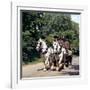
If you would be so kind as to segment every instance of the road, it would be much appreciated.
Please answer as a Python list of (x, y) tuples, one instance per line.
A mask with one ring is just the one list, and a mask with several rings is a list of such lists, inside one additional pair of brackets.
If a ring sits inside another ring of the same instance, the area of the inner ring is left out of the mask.
[(72, 65), (71, 67), (66, 68), (59, 72), (57, 71), (53, 71), (47, 70), (49, 71), (43, 71), (43, 66), (45, 65), (41, 62), (40, 62), (36, 64), (23, 65), (22, 68), (22, 78), (26, 78), (35, 77), (41, 77), (54, 76), (62, 76), (69, 75), (67, 76), (74, 75), (79, 75), (79, 57), (73, 56)]

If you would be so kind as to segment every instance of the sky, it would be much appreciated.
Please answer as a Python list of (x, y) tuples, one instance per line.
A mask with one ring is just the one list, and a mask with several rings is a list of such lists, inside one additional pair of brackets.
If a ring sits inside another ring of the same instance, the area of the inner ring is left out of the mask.
[(80, 15), (74, 14), (72, 15), (71, 16), (72, 21), (73, 21), (79, 24), (80, 26)]

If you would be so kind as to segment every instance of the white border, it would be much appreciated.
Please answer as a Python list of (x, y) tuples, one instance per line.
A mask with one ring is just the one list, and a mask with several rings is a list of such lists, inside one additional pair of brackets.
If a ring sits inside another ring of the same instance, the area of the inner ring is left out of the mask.
[[(12, 18), (11, 22), (12, 26), (11, 24), (12, 34), (12, 43), (11, 41), (12, 47), (12, 51), (11, 49), (12, 55), (12, 63), (11, 61), (12, 67), (12, 72), (11, 83), (12, 83), (11, 87), (13, 88), (17, 87), (15, 88), (22, 87), (39, 87), (44, 86), (42, 87), (51, 86), (55, 86), (75, 84), (83, 84), (87, 83), (87, 62), (85, 61), (87, 58), (86, 46), (85, 46), (87, 42), (85, 44), (86, 39), (87, 31), (86, 33), (87, 26), (85, 22), (86, 20), (87, 10), (85, 6), (78, 6), (74, 5), (76, 6), (68, 5), (62, 5), (58, 4), (56, 7), (53, 3), (49, 4), (48, 5), (48, 6), (42, 3), (43, 4), (32, 4), (28, 2), (29, 3), (23, 2), (25, 3), (18, 2), (14, 2), (10, 5), (12, 6), (11, 13)], [(80, 77), (76, 77), (70, 76), (69, 78), (64, 76), (64, 77), (61, 78), (61, 76), (56, 78), (53, 77), (53, 78), (48, 77), (48, 79), (45, 79), (46, 77), (42, 79), (38, 78), (34, 79), (32, 78), (27, 80), (25, 79), (20, 80), (20, 64), (21, 66), (20, 61), (20, 10), (31, 10), (44, 11), (67, 12), (77, 13), (81, 13), (81, 17), (80, 34), (80, 61), (81, 59), (80, 74), (81, 76)], [(39, 84), (40, 82), (40, 86)], [(31, 80), (32, 79), (34, 80)]]

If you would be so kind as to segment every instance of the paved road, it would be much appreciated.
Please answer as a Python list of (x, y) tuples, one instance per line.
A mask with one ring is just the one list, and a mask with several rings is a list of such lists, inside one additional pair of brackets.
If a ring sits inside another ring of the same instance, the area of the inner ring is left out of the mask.
[(68, 68), (66, 68), (59, 72), (57, 71), (53, 71), (47, 70), (49, 71), (43, 71), (43, 63), (42, 62), (35, 64), (23, 65), (22, 68), (22, 78), (26, 78), (30, 77), (28, 78), (33, 77), (41, 77), (54, 76), (62, 76), (69, 75), (67, 76), (74, 75), (79, 75), (79, 57), (77, 57), (73, 56), (72, 66)]

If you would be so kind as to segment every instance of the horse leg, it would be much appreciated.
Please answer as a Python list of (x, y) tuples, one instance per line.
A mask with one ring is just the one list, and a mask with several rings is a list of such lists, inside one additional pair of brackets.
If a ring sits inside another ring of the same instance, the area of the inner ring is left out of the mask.
[(60, 63), (56, 62), (57, 63), (56, 68), (57, 72), (59, 69), (59, 64)]
[(46, 57), (44, 64), (44, 71), (48, 70), (50, 65), (50, 63), (48, 59), (50, 58)]
[(72, 51), (70, 50), (68, 50), (68, 55), (69, 53), (68, 57), (69, 59), (69, 65), (72, 65)]
[(70, 64), (71, 67), (72, 63), (72, 56), (70, 55), (68, 55), (66, 59), (67, 59), (66, 62), (66, 66), (67, 68)]
[(59, 71), (59, 66), (60, 64), (59, 59), (56, 63), (56, 70)]
[(72, 65), (72, 56), (70, 56), (70, 65)]
[(59, 66), (58, 72), (59, 71), (61, 71), (64, 67), (64, 63), (61, 63)]
[(73, 67), (72, 66), (72, 56), (70, 54), (69, 59), (69, 68)]
[(54, 61), (52, 61), (51, 66), (51, 68), (49, 69), (54, 70)]
[(54, 68), (55, 62), (53, 61), (52, 60), (51, 67), (51, 68), (49, 69), (54, 70)]
[(67, 68), (69, 66), (69, 62), (67, 54), (64, 54), (64, 68)]
[(63, 69), (63, 63), (62, 62), (63, 58), (63, 54), (62, 52), (59, 56), (58, 66), (57, 66), (56, 70), (59, 71), (62, 69)]

